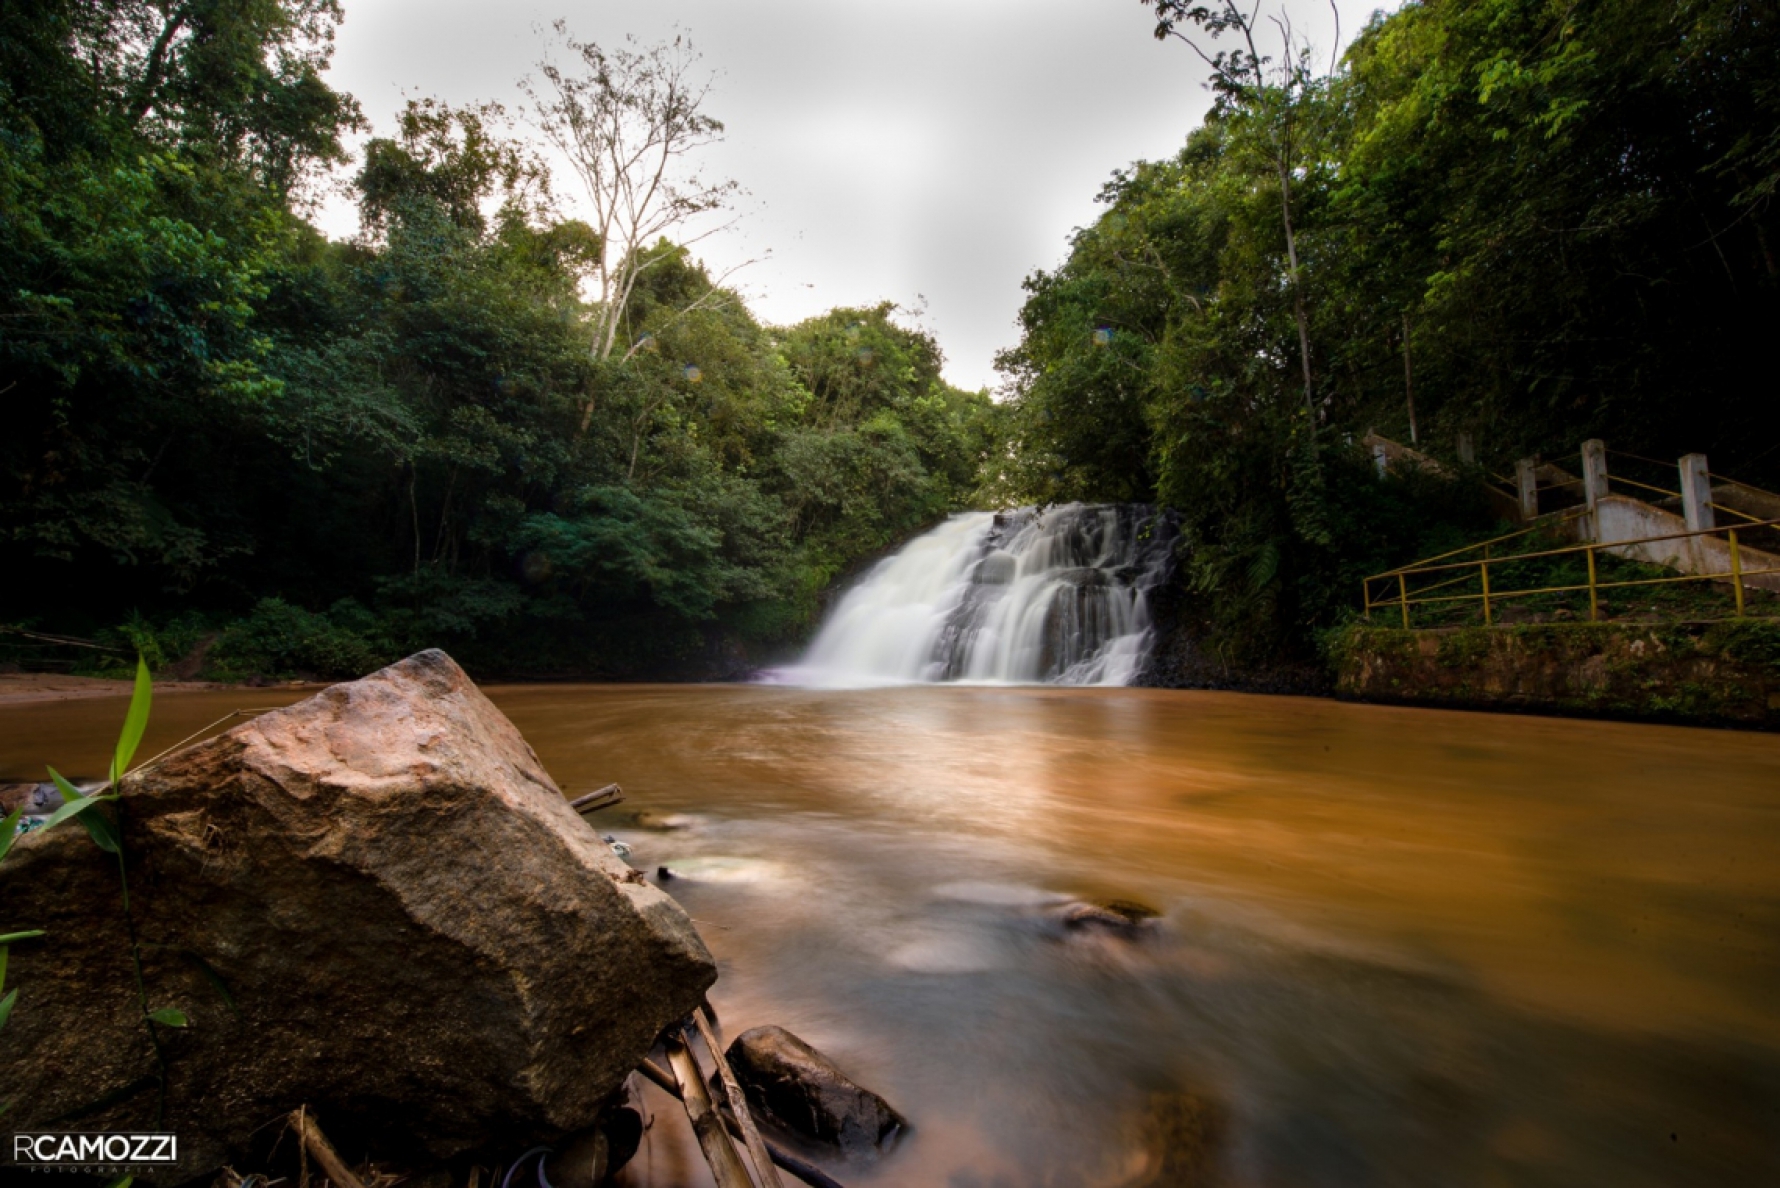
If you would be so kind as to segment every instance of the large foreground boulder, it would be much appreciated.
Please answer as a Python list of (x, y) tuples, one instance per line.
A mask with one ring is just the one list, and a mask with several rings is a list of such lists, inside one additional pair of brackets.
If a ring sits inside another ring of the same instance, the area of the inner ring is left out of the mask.
[[(307, 1104), (342, 1150), (399, 1159), (443, 1158), (493, 1142), (514, 1143), (585, 1129), (664, 1026), (688, 1014), (716, 978), (711, 958), (680, 907), (620, 860), (573, 810), (518, 732), (443, 652), (430, 651), (235, 728), (124, 781), (123, 834), (150, 1009), (179, 1008), (191, 1026), (159, 1029), (168, 1071), (164, 1128), (180, 1135), (181, 1165), (157, 1179), (170, 1184), (264, 1148), (287, 1112)], [(128, 1129), (155, 1122), (157, 1061), (140, 1019), (115, 863), (72, 824), (22, 837), (0, 873), (1, 930), (47, 928), (47, 937), (13, 946), (7, 983), (21, 994), (0, 1040), (0, 1099), (12, 1099), (7, 1129)], [(123, 1099), (65, 1122), (56, 1120), (122, 1091)]]

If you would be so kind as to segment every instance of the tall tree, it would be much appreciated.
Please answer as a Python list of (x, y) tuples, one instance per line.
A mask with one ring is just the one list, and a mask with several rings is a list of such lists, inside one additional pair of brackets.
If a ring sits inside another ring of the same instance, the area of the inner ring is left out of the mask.
[[(1289, 19), (1283, 12), (1270, 17), (1281, 39), (1281, 57), (1276, 61), (1260, 52), (1256, 38), (1260, 5), (1246, 13), (1232, 0), (1209, 5), (1183, 0), (1140, 0), (1156, 13), (1155, 39), (1176, 39), (1189, 46), (1212, 71), (1212, 85), (1220, 107), (1258, 123), (1262, 133), (1260, 141), (1277, 185), (1289, 284), (1292, 290), (1306, 412), (1315, 417), (1314, 388), (1309, 324), (1294, 216), (1294, 179), (1305, 164), (1312, 93), (1317, 83), (1308, 43), (1296, 36)], [(1214, 40), (1229, 33), (1241, 41), (1234, 49), (1207, 49), (1187, 28), (1195, 29)], [(1336, 10), (1336, 38), (1339, 42), (1339, 14)]]
[[(593, 312), (592, 352), (599, 360), (611, 357), (620, 345), (630, 298), (644, 272), (671, 257), (674, 247), (687, 248), (721, 229), (722, 224), (695, 230), (689, 225), (699, 218), (722, 210), (739, 189), (734, 180), (707, 181), (689, 159), (722, 138), (723, 124), (703, 110), (711, 84), (694, 76), (699, 57), (686, 37), (642, 48), (633, 41), (615, 51), (575, 39), (561, 20), (555, 24), (556, 36), (573, 61), (566, 68), (547, 59), (538, 67), (544, 83), (525, 83), (537, 125), (571, 164), (590, 209), (601, 252), (594, 273), (598, 296)], [(628, 358), (643, 340), (636, 338), (623, 344)], [(583, 414), (583, 432), (594, 413), (591, 398)], [(709, 292), (721, 293), (722, 276)]]

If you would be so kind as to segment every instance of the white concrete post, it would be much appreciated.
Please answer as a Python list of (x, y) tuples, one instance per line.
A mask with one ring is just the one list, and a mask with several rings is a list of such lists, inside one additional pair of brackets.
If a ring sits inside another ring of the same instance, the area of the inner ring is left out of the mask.
[(1711, 504), (1711, 489), (1706, 455), (1697, 453), (1684, 456), (1679, 461), (1683, 511), (1688, 531), (1704, 531), (1715, 527), (1714, 513)]
[(1591, 521), (1590, 526), (1592, 538), (1598, 542), (1601, 538), (1600, 527), (1597, 512), (1598, 501), (1608, 493), (1608, 477), (1605, 444), (1601, 439), (1591, 439), (1583, 443), (1581, 452), (1583, 467), (1583, 487)]
[(1476, 456), (1473, 436), (1469, 433), (1459, 433), (1457, 443), (1457, 452), (1461, 463), (1467, 466), (1476, 466)]
[(1538, 516), (1537, 463), (1535, 458), (1522, 458), (1516, 464), (1516, 472), (1522, 518), (1531, 521)]
[(1373, 457), (1378, 477), (1382, 478), (1386, 476), (1388, 468), (1388, 459), (1385, 444), (1376, 442), (1373, 447)]
[(1583, 443), (1581, 452), (1583, 467), (1584, 493), (1591, 511), (1599, 499), (1608, 493), (1608, 476), (1605, 443), (1600, 439), (1591, 439)]

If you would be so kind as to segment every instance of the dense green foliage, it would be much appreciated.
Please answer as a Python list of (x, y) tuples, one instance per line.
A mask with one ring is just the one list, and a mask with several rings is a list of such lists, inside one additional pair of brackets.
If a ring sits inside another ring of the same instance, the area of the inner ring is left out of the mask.
[[(1216, 106), (1177, 156), (1117, 173), (1061, 268), (1031, 276), (1006, 406), (945, 385), (932, 339), (894, 323), (892, 307), (840, 310), (787, 329), (763, 326), (680, 246), (628, 240), (616, 263), (595, 229), (560, 214), (549, 176), (496, 109), (417, 104), (348, 171), (341, 137), (362, 125), (355, 102), (324, 84), (337, 0), (21, 0), (0, 10), (0, 556), (12, 576), (1, 621), (106, 639), (168, 663), (195, 651), (216, 674), (353, 672), (415, 646), (442, 643), (484, 670), (629, 674), (716, 670), (725, 656), (796, 637), (838, 575), (970, 500), (1155, 500), (1180, 511), (1185, 578), (1224, 657), (1299, 655), (1356, 603), (1361, 575), (1488, 531), (1492, 517), (1453, 443), (1470, 434), (1487, 473), (1531, 452), (1563, 457), (1589, 436), (1656, 458), (1704, 450), (1719, 473), (1780, 487), (1765, 335), (1780, 317), (1774, 198), (1780, 182), (1780, 11), (1772, 0), (1420, 0), (1373, 21), (1327, 77), (1302, 48), (1247, 57), (1234, 6), (1143, 0), (1184, 70), (1198, 67), (1180, 37), (1211, 51)], [(1471, 482), (1423, 474), (1377, 479), (1360, 443), (1368, 429), (1408, 440), (1411, 392), (1421, 445)], [(304, 220), (304, 196), (350, 176), (364, 216), (359, 240), (330, 243)], [(591, 279), (630, 274), (642, 267), (617, 310), (590, 305)]]
[[(1294, 58), (1266, 71), (1265, 87), (1220, 86), (1214, 112), (1175, 158), (1122, 171), (1102, 193), (1106, 213), (1076, 235), (1064, 265), (1029, 278), (1021, 344), (1002, 358), (1015, 383), (1009, 418), (1016, 448), (997, 485), (1015, 498), (1159, 499), (1180, 509), (1190, 552), (1189, 578), (1209, 599), (1225, 643), (1257, 653), (1306, 647), (1314, 629), (1356, 602), (1359, 577), (1485, 527), (1489, 516), (1458, 487), (1426, 479), (1374, 481), (1357, 443), (1369, 428), (1407, 443), (1410, 383), (1422, 444), (1452, 465), (1458, 433), (1474, 434), (1482, 463), (1499, 472), (1526, 454), (1572, 455), (1585, 437), (1658, 458), (1704, 450), (1717, 471), (1774, 487), (1780, 475), (1766, 330), (1780, 318), (1774, 193), (1780, 172), (1780, 10), (1769, 0), (1425, 0), (1373, 21), (1327, 79)], [(1288, 155), (1298, 274), (1307, 312), (1315, 414), (1306, 411), (1276, 162)], [(1197, 37), (1190, 6), (1147, 1)]]
[(367, 231), (357, 243), (327, 242), (304, 221), (302, 199), (344, 160), (340, 136), (360, 124), (356, 104), (321, 81), (339, 8), (332, 0), (22, 0), (0, 16), (0, 557), (11, 577), (4, 620), (83, 635), (103, 630), (169, 662), (202, 643), (212, 672), (352, 674), (415, 646), (443, 644), (483, 669), (624, 674), (704, 666), (720, 646), (769, 645), (802, 629), (834, 576), (961, 504), (991, 446), (992, 405), (943, 383), (932, 338), (894, 324), (892, 306), (838, 311), (785, 330), (765, 327), (682, 250), (660, 243), (623, 311), (624, 335), (642, 347), (603, 358), (592, 347), (584, 282), (602, 246), (591, 228), (557, 214), (545, 170), (506, 134), (500, 111), (411, 104), (396, 136), (371, 142), (354, 177)]

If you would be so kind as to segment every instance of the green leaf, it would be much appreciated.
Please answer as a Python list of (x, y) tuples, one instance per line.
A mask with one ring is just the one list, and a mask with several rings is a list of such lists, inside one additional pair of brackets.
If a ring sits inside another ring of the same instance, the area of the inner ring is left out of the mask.
[(47, 767), (50, 776), (66, 802), (71, 802), (85, 798), (85, 794), (81, 793), (75, 786), (52, 767)]
[(0, 945), (0, 990), (4, 990), (5, 974), (9, 950), (6, 946)]
[(115, 794), (101, 794), (84, 796), (51, 767), (50, 773), (66, 802), (45, 821), (43, 828), (47, 830), (59, 824), (64, 820), (78, 815), (96, 844), (107, 853), (118, 853), (121, 846), (121, 840), (114, 823), (102, 813), (90, 813), (86, 811), (104, 803), (118, 799)]
[(151, 1021), (173, 1028), (183, 1028), (188, 1026), (188, 1017), (181, 1011), (174, 1008), (163, 1008), (152, 1012), (147, 1016)]
[[(121, 836), (114, 820), (104, 812), (82, 813), (78, 818), (88, 832), (95, 844), (102, 850), (109, 853), (118, 853), (121, 849)], [(100, 798), (107, 801), (116, 800), (115, 796), (108, 795)]]
[(0, 999), (0, 1026), (4, 1026), (9, 1017), (19, 991), (15, 989)]
[(31, 939), (45, 935), (45, 930), (28, 930), (0, 935), (0, 946), (5, 946), (22, 940)]
[(133, 1183), (133, 1175), (129, 1174), (124, 1174), (111, 1181), (105, 1188), (129, 1188)]
[(0, 860), (3, 860), (10, 850), (17, 835), (17, 826), (23, 814), (23, 805), (0, 821)]
[(151, 677), (145, 660), (139, 652), (137, 670), (131, 700), (122, 731), (119, 738), (112, 768), (111, 778), (114, 785), (126, 772), (147, 727), (152, 697)]

